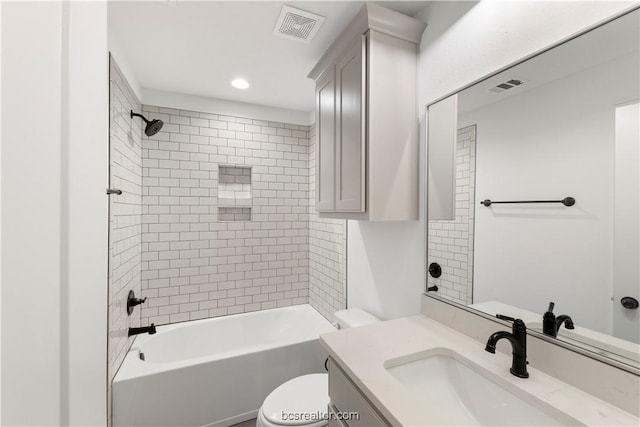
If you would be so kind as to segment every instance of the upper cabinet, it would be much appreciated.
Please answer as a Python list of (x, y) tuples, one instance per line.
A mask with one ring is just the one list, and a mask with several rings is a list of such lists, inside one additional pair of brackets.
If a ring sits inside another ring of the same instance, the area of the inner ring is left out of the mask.
[(418, 220), (418, 126), (416, 89), (417, 73), (417, 46), (425, 26), (422, 21), (367, 3), (356, 17), (323, 56), (308, 76), (316, 81), (316, 208), (320, 217), (365, 220)]

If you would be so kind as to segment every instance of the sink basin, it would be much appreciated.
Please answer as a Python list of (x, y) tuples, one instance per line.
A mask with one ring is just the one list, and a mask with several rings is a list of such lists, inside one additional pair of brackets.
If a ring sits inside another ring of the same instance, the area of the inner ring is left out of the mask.
[[(451, 350), (442, 348), (431, 350), (425, 354), (420, 354), (404, 358), (388, 360), (385, 364), (387, 371), (420, 400), (424, 400), (428, 407), (438, 411), (438, 420), (450, 425), (503, 425), (507, 426), (526, 425), (542, 425), (547, 426), (576, 425), (581, 424), (562, 413), (531, 396), (519, 396), (487, 377), (492, 373), (478, 373), (483, 369)], [(530, 379), (521, 379), (514, 377), (514, 381), (530, 381)]]

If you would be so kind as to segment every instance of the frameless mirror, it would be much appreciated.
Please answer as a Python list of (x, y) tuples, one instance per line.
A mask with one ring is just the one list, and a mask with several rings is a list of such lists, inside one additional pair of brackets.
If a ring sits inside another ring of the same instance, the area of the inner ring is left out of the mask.
[(492, 315), (501, 314), (524, 319), (528, 328), (636, 368), (640, 367), (640, 213), (640, 65), (640, 13), (637, 9), (492, 76), (428, 107), (429, 173), (428, 203), (438, 208), (428, 210), (428, 293)]

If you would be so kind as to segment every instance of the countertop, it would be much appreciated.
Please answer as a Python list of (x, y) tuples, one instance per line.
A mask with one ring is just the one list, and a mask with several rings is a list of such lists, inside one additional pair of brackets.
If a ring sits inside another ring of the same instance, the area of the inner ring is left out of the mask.
[(448, 348), (474, 363), (488, 376), (495, 375), (494, 379), (513, 393), (552, 407), (574, 419), (576, 424), (606, 426), (640, 425), (640, 419), (620, 409), (540, 371), (529, 365), (530, 376), (527, 380), (510, 375), (511, 357), (500, 353), (492, 354), (484, 351), (484, 343), (480, 343), (423, 315), (417, 315), (356, 328), (346, 329), (320, 335), (320, 340), (331, 356), (387, 420), (395, 426), (447, 425), (439, 416), (438, 408), (412, 394), (385, 369), (384, 363), (391, 359), (404, 358), (408, 360), (416, 360), (416, 354), (439, 348)]

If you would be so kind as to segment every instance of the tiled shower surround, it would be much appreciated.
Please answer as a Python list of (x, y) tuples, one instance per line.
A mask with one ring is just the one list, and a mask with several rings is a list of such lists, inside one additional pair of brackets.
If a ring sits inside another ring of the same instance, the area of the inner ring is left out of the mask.
[(141, 105), (115, 62), (110, 60), (110, 187), (122, 190), (122, 195), (109, 195), (109, 305), (108, 376), (111, 380), (121, 363), (133, 340), (127, 336), (128, 326), (139, 326), (140, 318), (139, 312), (134, 312), (131, 316), (127, 316), (126, 301), (129, 290), (134, 290), (136, 296), (140, 294), (141, 267), (142, 211), (142, 120), (130, 118), (130, 110), (140, 112)]
[(311, 126), (310, 130), (309, 177), (309, 201), (310, 205), (309, 230), (309, 303), (325, 317), (333, 322), (333, 312), (346, 308), (346, 232), (347, 222), (344, 220), (319, 218), (315, 210), (316, 181), (315, 168), (315, 151), (316, 143), (315, 126)]
[[(142, 295), (150, 298), (141, 311), (143, 324), (163, 324), (312, 302), (329, 319), (335, 310), (344, 308), (344, 221), (318, 221), (311, 207), (313, 194), (310, 190), (310, 127), (143, 105), (144, 115), (163, 120), (165, 124), (161, 132), (150, 138), (143, 137), (142, 258)], [(310, 280), (310, 253), (313, 260)]]
[(472, 303), (473, 255), (474, 234), (475, 192), (476, 126), (472, 125), (458, 130), (457, 134), (456, 155), (456, 193), (455, 220), (428, 221), (428, 263), (438, 262), (442, 269), (442, 275), (438, 278), (433, 278), (428, 274), (428, 286), (438, 285), (438, 295), (464, 305)]

